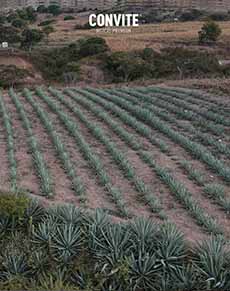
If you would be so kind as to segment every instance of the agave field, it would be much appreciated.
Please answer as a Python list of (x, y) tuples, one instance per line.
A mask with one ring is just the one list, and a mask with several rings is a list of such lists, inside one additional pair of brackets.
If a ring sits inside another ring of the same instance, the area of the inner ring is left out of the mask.
[(226, 100), (197, 90), (162, 87), (113, 88), (106, 89), (84, 88), (68, 88), (60, 90), (39, 87), (32, 90), (26, 89), (18, 91), (12, 89), (0, 93), (1, 132), (0, 139), (0, 178), (2, 193), (16, 193), (14, 200), (4, 194), (0, 194), (0, 290), (40, 289), (47, 290), (166, 290), (230, 290), (230, 255), (229, 251), (230, 223), (230, 109)]
[(230, 236), (229, 214), (230, 210), (230, 112), (227, 102), (209, 94), (197, 90), (157, 87), (117, 88), (113, 89), (77, 88), (68, 88), (61, 90), (39, 87), (32, 90), (26, 89), (19, 91), (10, 90), (0, 94), (1, 129), (0, 153), (1, 157), (1, 188), (17, 192), (25, 192), (40, 199), (46, 204), (57, 202), (71, 203), (85, 209), (104, 209), (116, 221), (124, 221), (141, 215), (158, 223), (173, 222), (188, 240), (195, 241), (213, 235), (222, 235), (227, 241)]

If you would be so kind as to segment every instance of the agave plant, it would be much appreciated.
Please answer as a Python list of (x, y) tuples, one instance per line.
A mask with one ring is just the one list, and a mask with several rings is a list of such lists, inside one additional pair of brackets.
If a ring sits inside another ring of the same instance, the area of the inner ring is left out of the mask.
[(82, 216), (81, 214), (81, 210), (73, 205), (74, 204), (63, 204), (65, 205), (60, 205), (56, 207), (50, 209), (49, 214), (54, 217), (55, 217), (59, 224), (60, 223), (78, 225), (82, 224), (81, 223)]
[(193, 265), (191, 264), (187, 264), (189, 265), (183, 265), (180, 267), (176, 267), (175, 270), (173, 270), (172, 274), (171, 279), (173, 282), (174, 287), (178, 290), (182, 290), (186, 291), (195, 290), (198, 281), (197, 274), (197, 273)]
[(57, 290), (68, 291), (73, 289), (69, 284), (67, 281), (66, 274), (65, 272), (59, 269), (51, 273), (47, 274), (43, 273), (41, 277), (40, 275), (38, 282), (36, 282), (36, 286), (37, 286), (39, 282), (39, 286), (41, 286), (41, 290), (46, 290), (48, 291), (53, 290)]
[(69, 263), (73, 257), (75, 257), (79, 252), (83, 243), (81, 231), (79, 227), (72, 224), (67, 224), (59, 226), (58, 225), (56, 232), (52, 238), (51, 245), (51, 252), (55, 259), (65, 264)]
[(29, 204), (25, 212), (25, 216), (24, 214), (25, 220), (26, 222), (30, 222), (32, 224), (36, 224), (42, 221), (43, 217), (44, 219), (45, 211), (43, 207), (42, 207), (38, 201), (39, 200), (34, 199), (30, 199), (29, 202)]
[(141, 251), (142, 254), (146, 253), (150, 253), (153, 254), (156, 250), (156, 243), (159, 233), (158, 235), (159, 230), (159, 226), (153, 223), (152, 220), (144, 218), (145, 217), (139, 217), (141, 218), (137, 218), (132, 222), (130, 224), (131, 237), (133, 244), (133, 250), (138, 256)]
[(178, 265), (182, 265), (184, 259), (186, 255), (186, 248), (183, 234), (178, 230), (176, 226), (172, 224), (167, 223), (163, 225), (162, 225), (157, 245), (157, 248), (156, 255), (158, 263), (162, 266), (163, 269), (167, 269), (167, 271), (175, 270)]
[(29, 267), (26, 256), (23, 254), (19, 254), (15, 251), (16, 252), (10, 251), (12, 252), (6, 252), (6, 254), (4, 255), (2, 264), (4, 269), (3, 273), (8, 280), (16, 276), (27, 276), (31, 273), (31, 269)]
[(47, 217), (47, 219), (43, 222), (38, 224), (36, 228), (33, 230), (32, 239), (33, 244), (40, 250), (43, 249), (49, 251), (50, 249), (51, 238), (53, 237), (55, 232), (56, 232), (57, 226), (57, 221), (51, 217)]
[(92, 246), (94, 247), (93, 251), (98, 260), (98, 265), (103, 268), (108, 268), (109, 271), (117, 267), (117, 266), (126, 256), (130, 254), (132, 246), (130, 239), (130, 233), (127, 228), (120, 224), (115, 225), (109, 225), (101, 229), (97, 233), (93, 227), (92, 229), (92, 233), (94, 245)]
[(118, 279), (111, 278), (107, 278), (103, 284), (100, 290), (101, 291), (123, 291), (128, 290), (126, 291), (131, 290), (126, 288), (125, 288), (124, 284)]
[(83, 216), (84, 224), (85, 225), (88, 227), (89, 227), (92, 225), (96, 225), (103, 228), (104, 227), (109, 224), (110, 224), (111, 220), (110, 222), (109, 216), (108, 216), (106, 211), (100, 208), (97, 208), (93, 213), (85, 212)]
[(206, 288), (206, 290), (218, 290), (216, 289), (225, 290), (229, 290), (230, 284), (230, 253), (226, 246), (225, 242), (222, 237), (212, 237), (204, 242), (199, 244), (194, 250), (194, 266), (196, 267), (198, 274), (201, 279), (201, 287)]
[(49, 266), (49, 260), (47, 255), (44, 251), (40, 250), (41, 251), (36, 251), (32, 252), (31, 256), (30, 263), (32, 269), (33, 275), (36, 275), (36, 279), (37, 278), (46, 272)]
[(0, 238), (3, 237), (10, 228), (11, 226), (11, 219), (8, 217), (1, 215), (0, 218)]
[(79, 271), (73, 273), (70, 278), (72, 283), (75, 285), (76, 285), (83, 290), (91, 290), (93, 291), (94, 289), (93, 283), (88, 273), (81, 271), (77, 270)]
[(159, 272), (160, 272), (160, 267), (157, 261), (157, 259), (155, 255), (142, 254), (140, 253), (138, 257), (136, 257), (132, 254), (128, 260), (129, 264), (130, 271), (129, 272), (130, 282), (130, 286), (131, 290), (155, 290), (157, 280)]

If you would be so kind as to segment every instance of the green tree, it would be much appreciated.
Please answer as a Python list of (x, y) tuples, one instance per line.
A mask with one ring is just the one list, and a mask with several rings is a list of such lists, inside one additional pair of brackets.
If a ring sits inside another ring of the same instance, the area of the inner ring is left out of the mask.
[(2, 15), (0, 15), (0, 24), (4, 24), (5, 23), (7, 19), (6, 16)]
[(17, 28), (22, 28), (26, 26), (26, 22), (23, 20), (19, 18), (18, 19), (14, 19), (11, 24), (13, 24), (11, 25)]
[(17, 28), (9, 26), (0, 25), (0, 43), (3, 42), (9, 42), (7, 43), (12, 44), (20, 42), (21, 40), (19, 33), (19, 30)]
[(34, 45), (38, 43), (43, 39), (44, 35), (42, 31), (35, 29), (26, 29), (22, 32), (22, 36), (21, 47), (25, 49), (31, 50), (31, 49)]
[(53, 4), (51, 5), (49, 5), (48, 8), (48, 13), (50, 13), (54, 15), (55, 16), (59, 15), (60, 13), (61, 15), (61, 10), (60, 6)]
[(202, 43), (212, 42), (216, 42), (219, 37), (220, 36), (222, 32), (220, 27), (218, 24), (211, 20), (208, 20), (202, 27), (198, 34), (199, 34), (199, 42)]
[(27, 20), (32, 23), (36, 21), (37, 17), (36, 11), (35, 11), (33, 7), (29, 6), (30, 7), (26, 7)]
[(42, 14), (43, 13), (47, 13), (48, 11), (47, 7), (44, 5), (39, 5), (37, 8), (37, 12)]

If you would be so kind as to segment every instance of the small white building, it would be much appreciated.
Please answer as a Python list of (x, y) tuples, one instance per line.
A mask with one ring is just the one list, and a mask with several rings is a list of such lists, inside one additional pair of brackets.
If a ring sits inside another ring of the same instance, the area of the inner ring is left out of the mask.
[(8, 42), (2, 42), (1, 45), (2, 48), (8, 48)]

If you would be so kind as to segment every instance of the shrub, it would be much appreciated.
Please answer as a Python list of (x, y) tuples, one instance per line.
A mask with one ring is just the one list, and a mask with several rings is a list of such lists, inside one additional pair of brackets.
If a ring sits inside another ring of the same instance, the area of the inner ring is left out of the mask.
[(219, 37), (221, 34), (221, 29), (218, 24), (217, 24), (213, 21), (212, 20), (208, 20), (203, 26), (199, 32), (199, 42), (202, 43), (212, 42), (216, 42)]
[(42, 14), (43, 13), (47, 13), (48, 11), (47, 7), (44, 5), (39, 5), (37, 8), (37, 12)]
[(68, 15), (64, 17), (64, 21), (73, 20), (75, 19), (75, 17), (71, 15)]
[(161, 57), (156, 60), (159, 64), (160, 75), (167, 75), (167, 73), (172, 74), (179, 74), (183, 77), (192, 76), (198, 77), (203, 76), (209, 74), (219, 74), (220, 70), (219, 64), (217, 58), (212, 54), (207, 52), (203, 52), (195, 50), (190, 50), (182, 48), (169, 48), (162, 51)]
[(195, 76), (203, 76), (209, 74), (222, 74), (217, 58), (211, 54), (206, 52), (201, 52), (194, 50), (189, 50), (181, 48), (168, 48), (159, 53), (154, 52), (151, 48), (145, 48), (144, 50), (133, 52), (116, 52), (109, 55), (104, 59), (105, 67), (110, 73), (112, 76), (114, 81), (128, 81), (140, 78), (162, 78), (170, 76), (174, 77), (179, 75), (180, 77)]
[(22, 35), (21, 48), (27, 49), (31, 49), (34, 45), (38, 43), (43, 39), (44, 35), (42, 31), (35, 29), (25, 29), (24, 31), (23, 29)]
[(131, 81), (138, 78), (144, 77), (149, 70), (146, 63), (141, 57), (134, 53), (120, 52), (115, 52), (108, 56), (105, 62), (106, 68), (112, 73), (115, 78), (114, 80), (117, 81)]
[(0, 25), (0, 43), (5, 41), (9, 43), (10, 44), (18, 43), (21, 40), (20, 33), (19, 29), (10, 26)]
[(49, 5), (47, 9), (48, 13), (50, 13), (54, 15), (55, 16), (59, 15), (60, 13), (61, 15), (61, 10), (60, 6), (59, 6), (55, 4), (50, 4), (52, 5)]
[(14, 20), (13, 20), (11, 24), (13, 24), (11, 25), (17, 28), (21, 28), (25, 27), (26, 23), (25, 21), (19, 18)]
[(24, 78), (30, 75), (28, 71), (24, 69), (21, 69), (17, 67), (14, 65), (0, 65), (0, 76), (1, 74), (0, 83), (0, 87), (6, 88), (11, 86), (16, 85), (22, 82)]
[(202, 12), (196, 9), (191, 9), (193, 10), (183, 12), (179, 17), (180, 20), (183, 21), (193, 21), (199, 19), (203, 14)]
[(75, 25), (75, 29), (78, 30), (78, 29), (83, 30), (94, 29), (95, 27), (90, 26), (89, 22), (85, 23), (84, 25), (78, 24)]
[(2, 15), (0, 15), (0, 24), (5, 24), (5, 23), (7, 20), (6, 16)]
[(53, 26), (49, 25), (45, 26), (42, 28), (43, 33), (46, 35), (47, 39), (49, 35), (49, 34), (54, 32), (54, 30)]
[(43, 21), (38, 24), (38, 26), (47, 26), (55, 22), (55, 20), (53, 19), (50, 19)]
[(23, 217), (26, 210), (29, 204), (29, 200), (25, 195), (21, 194), (15, 195), (17, 194), (1, 193), (0, 194), (0, 211), (1, 215), (12, 218), (13, 217), (17, 219), (19, 219)]
[(227, 13), (215, 12), (217, 13), (213, 13), (209, 16), (211, 20), (212, 19), (214, 21), (226, 21), (230, 19), (230, 15)]
[(109, 49), (104, 39), (99, 37), (92, 37), (82, 41), (80, 44), (80, 48), (79, 52), (80, 56), (84, 57), (91, 56), (97, 54), (102, 53), (108, 50)]

